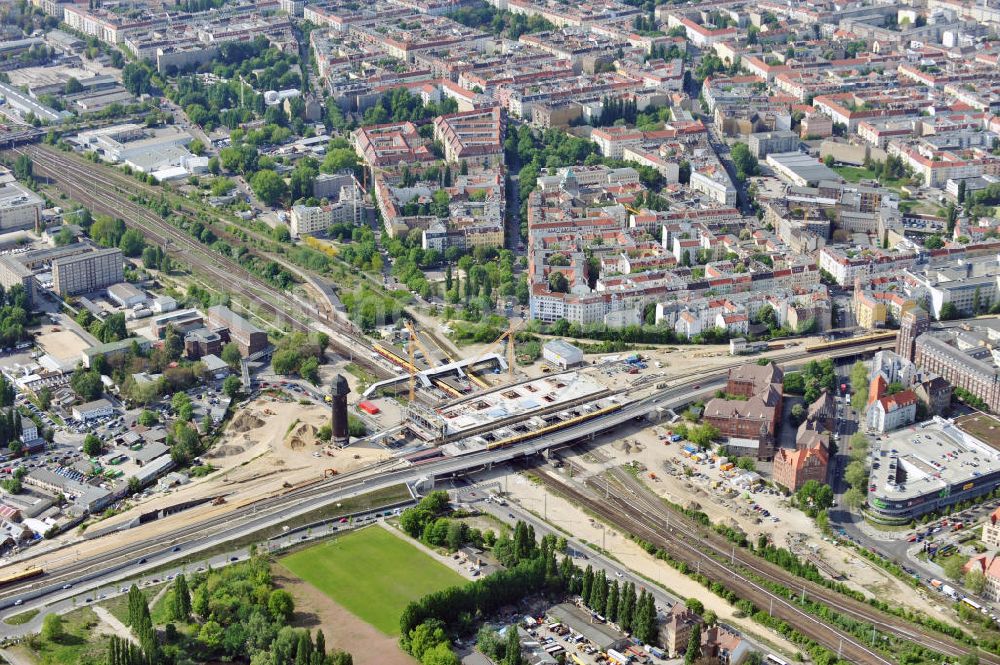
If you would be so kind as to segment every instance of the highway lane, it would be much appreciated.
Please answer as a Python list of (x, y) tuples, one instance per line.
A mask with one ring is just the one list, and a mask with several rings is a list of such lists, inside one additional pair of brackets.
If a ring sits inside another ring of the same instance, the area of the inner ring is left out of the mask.
[[(32, 610), (39, 610), (39, 614), (25, 624), (13, 625), (0, 621), (0, 639), (21, 637), (39, 631), (45, 613), (63, 613), (94, 602), (100, 602), (126, 593), (133, 583), (140, 587), (147, 587), (170, 582), (178, 575), (202, 572), (209, 568), (216, 569), (250, 559), (251, 551), (249, 547), (239, 547), (223, 553), (144, 574), (137, 566), (104, 576), (83, 587), (73, 587), (55, 596), (35, 603), (30, 602), (13, 608), (4, 616), (11, 616)], [(260, 548), (269, 553), (278, 553), (300, 545), (325, 538), (334, 533), (341, 533), (368, 526), (385, 518), (383, 514), (386, 510), (365, 510), (343, 517), (349, 521), (344, 525), (336, 518), (287, 531), (262, 543)], [(397, 514), (399, 509), (393, 509), (391, 514)]]
[[(316, 485), (302, 498), (286, 495), (258, 502), (245, 509), (243, 516), (233, 515), (218, 530), (206, 533), (197, 530), (180, 538), (164, 535), (123, 547), (110, 554), (103, 554), (70, 564), (45, 577), (12, 586), (0, 593), (0, 609), (9, 607), (19, 600), (43, 598), (61, 590), (62, 584), (88, 582), (104, 572), (122, 570), (133, 563), (141, 571), (158, 567), (177, 559), (240, 538), (349, 498), (402, 483), (410, 485), (439, 478), (458, 476), (519, 457), (532, 456), (546, 449), (572, 445), (636, 418), (644, 418), (659, 407), (672, 408), (686, 404), (701, 395), (708, 394), (724, 384), (727, 370), (712, 370), (701, 374), (674, 381), (672, 386), (655, 390), (649, 395), (627, 404), (620, 410), (571, 427), (502, 449), (481, 451), (463, 456), (435, 460), (425, 464), (384, 471), (370, 477), (337, 478)], [(813, 354), (802, 353), (789, 358), (785, 364), (794, 367)], [(858, 353), (882, 345), (874, 344), (847, 350), (839, 350), (838, 354)], [(12, 572), (9, 567), (2, 572)]]

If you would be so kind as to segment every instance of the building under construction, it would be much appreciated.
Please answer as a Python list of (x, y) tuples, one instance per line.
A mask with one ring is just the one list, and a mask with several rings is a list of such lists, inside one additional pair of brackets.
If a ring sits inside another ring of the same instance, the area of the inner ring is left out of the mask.
[(580, 416), (618, 403), (614, 398), (614, 393), (596, 379), (581, 372), (572, 371), (538, 378), (484, 392), (438, 409), (412, 404), (407, 410), (406, 427), (418, 438), (428, 444), (440, 446), (444, 455), (462, 455), (489, 447), (508, 438), (544, 428), (560, 421)]

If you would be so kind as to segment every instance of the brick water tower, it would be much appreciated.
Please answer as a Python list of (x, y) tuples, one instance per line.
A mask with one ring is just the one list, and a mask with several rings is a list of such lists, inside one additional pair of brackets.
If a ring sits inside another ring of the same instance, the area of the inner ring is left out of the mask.
[(331, 415), (332, 443), (337, 446), (343, 447), (349, 444), (349, 435), (347, 405), (347, 396), (350, 391), (347, 381), (341, 374), (337, 374), (333, 381), (331, 389)]

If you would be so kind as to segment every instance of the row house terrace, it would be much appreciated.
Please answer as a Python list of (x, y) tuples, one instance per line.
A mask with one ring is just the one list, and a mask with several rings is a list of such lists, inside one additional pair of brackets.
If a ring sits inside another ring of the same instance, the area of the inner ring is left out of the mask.
[(908, 144), (894, 140), (888, 144), (888, 153), (900, 157), (917, 174), (923, 179), (923, 184), (928, 187), (943, 187), (949, 180), (979, 177), (985, 174), (996, 176), (1000, 173), (1000, 159), (983, 149), (974, 147), (963, 150), (935, 150), (926, 144)]
[(513, 13), (528, 16), (540, 16), (557, 26), (582, 26), (602, 23), (624, 17), (631, 17), (641, 13), (641, 9), (612, 0), (589, 0), (571, 4), (550, 0), (495, 0), (496, 5)]
[(352, 0), (327, 0), (316, 4), (310, 2), (303, 8), (303, 18), (317, 25), (328, 27), (337, 32), (346, 33), (354, 26), (360, 27), (376, 25), (379, 21), (390, 21), (415, 16), (414, 11), (410, 8), (388, 4), (376, 8), (372, 6), (360, 5)]
[(819, 110), (830, 117), (836, 123), (842, 124), (851, 132), (856, 131), (857, 126), (861, 121), (883, 118), (894, 118), (917, 117), (931, 105), (923, 90), (914, 88), (910, 89), (899, 88), (891, 94), (884, 92), (873, 94), (861, 91), (818, 96), (813, 101), (813, 105)]
[(418, 14), (388, 22), (379, 22), (373, 25), (351, 25), (351, 33), (360, 39), (380, 49), (391, 56), (407, 62), (412, 62), (416, 53), (440, 48), (451, 45), (462, 45), (487, 51), (494, 42), (492, 37), (478, 30), (466, 27), (454, 21), (441, 17)]

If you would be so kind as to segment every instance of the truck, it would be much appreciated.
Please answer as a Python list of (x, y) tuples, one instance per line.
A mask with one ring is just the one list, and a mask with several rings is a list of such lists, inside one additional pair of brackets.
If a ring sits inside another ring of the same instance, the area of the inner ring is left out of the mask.
[(666, 659), (666, 655), (664, 651), (656, 647), (649, 645), (644, 645), (644, 649), (650, 654), (655, 657), (659, 659)]
[(955, 589), (951, 585), (945, 584), (941, 586), (941, 591), (946, 595), (953, 599), (958, 599), (958, 595)]

